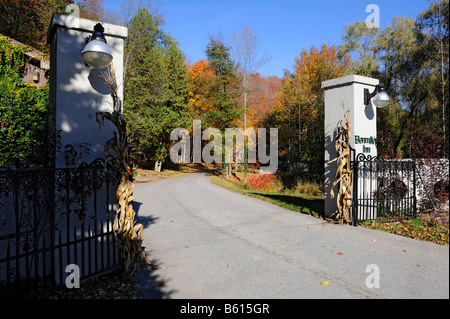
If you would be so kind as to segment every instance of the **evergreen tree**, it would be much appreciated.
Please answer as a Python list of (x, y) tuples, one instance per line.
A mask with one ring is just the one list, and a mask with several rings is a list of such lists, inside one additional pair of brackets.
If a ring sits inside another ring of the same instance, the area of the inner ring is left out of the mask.
[(169, 154), (168, 149), (170, 141), (170, 132), (177, 127), (185, 127), (187, 120), (187, 73), (184, 63), (182, 54), (175, 40), (162, 30), (160, 19), (154, 17), (145, 7), (128, 24), (129, 34), (126, 45), (125, 62), (125, 76), (124, 87), (125, 93), (124, 112), (130, 126), (130, 131), (134, 133), (132, 139), (138, 150), (143, 152), (146, 159), (143, 165), (149, 165), (151, 161), (155, 161), (155, 167), (159, 169), (162, 163)]
[[(210, 41), (207, 46), (206, 53), (209, 63), (213, 68), (216, 73), (211, 85), (211, 103), (214, 111), (208, 113), (207, 117), (210, 125), (214, 125), (225, 133), (225, 128), (230, 127), (233, 121), (241, 117), (243, 109), (239, 108), (237, 101), (238, 91), (238, 79), (236, 75), (236, 69), (233, 61), (230, 55), (231, 48), (225, 45), (222, 34), (220, 33), (216, 36), (210, 36)], [(225, 177), (225, 152), (223, 149), (222, 154), (222, 176)], [(222, 134), (223, 138), (223, 146), (225, 145), (224, 134)]]
[(237, 102), (238, 90), (238, 79), (236, 75), (236, 69), (233, 60), (231, 59), (230, 52), (231, 48), (225, 45), (221, 32), (216, 36), (210, 36), (210, 41), (207, 46), (206, 53), (209, 63), (213, 68), (215, 72), (215, 76), (212, 82), (211, 89), (211, 100), (214, 110), (208, 114), (210, 124), (214, 125), (223, 130), (231, 125), (234, 120), (240, 116), (242, 111), (238, 106)]

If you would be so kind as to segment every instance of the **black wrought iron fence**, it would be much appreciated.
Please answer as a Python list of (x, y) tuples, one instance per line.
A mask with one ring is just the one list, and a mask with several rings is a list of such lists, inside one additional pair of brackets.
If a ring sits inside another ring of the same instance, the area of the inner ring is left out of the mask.
[(392, 160), (383, 160), (361, 154), (359, 154), (353, 162), (353, 189), (352, 212), (354, 225), (361, 221), (374, 220), (394, 220), (415, 218), (417, 213), (416, 186), (416, 174), (415, 163), (412, 159)]
[(76, 265), (80, 271), (81, 280), (114, 268), (120, 265), (120, 259), (112, 225), (115, 213), (114, 204), (114, 197), (119, 176), (117, 171), (113, 167), (105, 166), (104, 160), (98, 159), (89, 164), (84, 163), (75, 168), (49, 169), (8, 169), (0, 170), (0, 296), (13, 297), (24, 297), (31, 296), (49, 288), (64, 284), (68, 275), (67, 265)]

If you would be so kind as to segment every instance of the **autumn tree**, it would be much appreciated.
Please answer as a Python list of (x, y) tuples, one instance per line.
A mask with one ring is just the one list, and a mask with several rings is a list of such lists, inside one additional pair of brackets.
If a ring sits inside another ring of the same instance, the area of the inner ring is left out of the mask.
[(346, 55), (341, 58), (337, 57), (337, 49), (333, 46), (329, 47), (324, 44), (319, 51), (313, 45), (309, 51), (302, 50), (300, 56), (295, 58), (293, 73), (286, 71), (282, 81), (282, 87), (275, 100), (274, 111), (270, 123), (280, 126), (280, 148), (283, 152), (289, 168), (295, 158), (301, 161), (309, 163), (310, 170), (320, 173), (323, 168), (321, 164), (323, 154), (324, 136), (323, 132), (324, 114), (324, 93), (320, 83), (324, 81), (343, 76), (350, 65), (350, 59)]
[(80, 17), (83, 18), (94, 20), (103, 20), (104, 10), (103, 0), (82, 0), (75, 3), (80, 7)]
[[(419, 47), (419, 52), (423, 57), (424, 63), (427, 63), (432, 71), (432, 76), (434, 80), (431, 92), (435, 96), (441, 112), (440, 120), (442, 131), (443, 145), (448, 145), (449, 138), (448, 125), (449, 93), (449, 25), (449, 0), (432, 1), (428, 9), (420, 13), (416, 21), (417, 44)], [(439, 130), (436, 130), (438, 135), (440, 135)], [(448, 147), (446, 152), (448, 155)]]
[[(62, 15), (69, 14), (66, 10), (67, 5), (75, 3), (73, 0), (0, 0), (0, 20), (2, 21), (0, 25), (0, 34), (6, 35), (18, 41), (31, 46), (46, 53), (50, 51), (47, 42), (47, 31), (53, 14), (58, 14)], [(104, 16), (104, 11), (103, 0), (83, 0), (75, 2), (80, 8), (80, 17), (95, 20), (103, 20)]]
[[(449, 118), (444, 111), (448, 108), (448, 73), (448, 24), (443, 23), (446, 17), (448, 22), (448, 1), (443, 0), (438, 3), (432, 2), (429, 8), (419, 15), (419, 19), (396, 17), (384, 28), (374, 30), (368, 28), (361, 22), (356, 22), (346, 27), (339, 53), (352, 55), (355, 62), (352, 67), (352, 72), (378, 78), (386, 87), (392, 102), (389, 108), (378, 111), (377, 122), (378, 129), (383, 132), (385, 139), (384, 143), (380, 150), (387, 149), (393, 152), (389, 154), (384, 154), (380, 152), (379, 156), (392, 156), (396, 157), (409, 156), (409, 152), (413, 147), (414, 141), (411, 141), (408, 132), (421, 132), (430, 136), (436, 136), (446, 129), (445, 125)], [(392, 143), (388, 148), (386, 144), (388, 140)], [(388, 132), (391, 136), (387, 137)]]
[[(237, 67), (241, 74), (242, 78), (244, 125), (244, 132), (247, 132), (247, 97), (249, 86), (249, 82), (250, 74), (254, 72), (268, 61), (270, 57), (266, 53), (260, 57), (260, 50), (258, 46), (258, 39), (252, 27), (248, 27), (244, 25), (239, 34), (235, 29), (233, 33), (233, 53), (237, 62)], [(247, 166), (248, 162), (247, 149), (247, 136), (245, 133), (244, 138), (244, 181), (247, 177)]]
[(66, 5), (71, 3), (71, 0), (0, 0), (0, 34), (8, 36), (20, 42), (31, 46), (41, 51), (48, 53), (49, 47), (46, 40), (48, 27), (53, 13), (61, 14), (65, 14)]
[(281, 79), (276, 76), (263, 76), (257, 72), (249, 75), (248, 93), (249, 91), (247, 102), (248, 107), (247, 110), (247, 121), (248, 127), (258, 128), (266, 126), (266, 120), (268, 116), (273, 110), (276, 93), (281, 89)]
[(211, 99), (212, 94), (211, 89), (212, 84), (215, 80), (215, 70), (206, 60), (200, 60), (190, 67), (188, 72), (189, 94), (188, 100), (190, 113), (197, 119), (199, 119), (206, 123), (206, 118), (208, 113), (214, 111)]
[(351, 73), (363, 76), (373, 76), (376, 71), (377, 71), (379, 64), (376, 56), (377, 50), (374, 50), (374, 42), (380, 31), (380, 28), (368, 28), (364, 22), (358, 21), (345, 26), (342, 38), (342, 42), (338, 48), (338, 56), (341, 58), (346, 55), (350, 56), (352, 60), (350, 68), (350, 73)]

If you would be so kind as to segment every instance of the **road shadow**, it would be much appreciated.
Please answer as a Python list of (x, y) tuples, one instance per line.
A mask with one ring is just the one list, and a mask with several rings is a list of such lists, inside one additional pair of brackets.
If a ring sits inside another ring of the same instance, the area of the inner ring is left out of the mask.
[[(164, 278), (164, 280), (158, 275), (156, 273), (162, 263), (155, 259), (151, 259), (150, 252), (146, 251), (146, 247), (141, 247), (144, 249), (146, 256), (150, 262), (147, 266), (141, 260), (139, 268), (135, 276), (135, 280), (138, 287), (136, 292), (139, 298), (146, 299), (170, 299), (170, 295), (176, 291), (169, 291), (163, 288), (167, 287), (168, 280)], [(142, 224), (144, 228), (156, 223), (159, 218), (150, 215), (148, 216), (143, 216), (138, 213), (143, 213), (142, 209), (143, 203), (137, 201), (133, 201), (133, 208), (136, 214), (135, 218), (136, 222)]]
[[(161, 264), (158, 260), (152, 259), (154, 260), (149, 259), (151, 264), (145, 266), (141, 264), (139, 271), (136, 273), (135, 280), (138, 287), (136, 291), (137, 296), (142, 299), (170, 299), (170, 296), (177, 291), (173, 290), (167, 290), (168, 280), (155, 273), (159, 268)], [(148, 259), (148, 252), (147, 254), (146, 254)]]
[(306, 214), (313, 216), (315, 211), (320, 217), (324, 218), (324, 201), (320, 199), (305, 199), (300, 197), (287, 195), (269, 194), (253, 193), (249, 193), (256, 196), (263, 197), (275, 200), (282, 202), (286, 204), (292, 204), (300, 207), (300, 212)]
[(133, 201), (133, 208), (136, 213), (137, 214), (138, 214), (140, 209), (142, 205), (142, 203), (137, 201)]
[(146, 228), (153, 224), (155, 224), (159, 218), (158, 217), (148, 216), (143, 216), (139, 215), (139, 212), (143, 204), (143, 203), (137, 201), (133, 201), (133, 208), (136, 214), (135, 218), (137, 222), (142, 224), (144, 228)]

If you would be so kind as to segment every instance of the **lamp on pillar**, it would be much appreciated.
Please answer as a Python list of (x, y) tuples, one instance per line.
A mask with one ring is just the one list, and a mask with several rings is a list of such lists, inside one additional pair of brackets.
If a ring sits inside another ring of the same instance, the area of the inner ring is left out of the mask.
[(86, 45), (81, 53), (86, 64), (87, 65), (93, 68), (99, 69), (107, 67), (111, 62), (113, 58), (110, 47), (108, 45), (105, 38), (103, 26), (98, 22), (94, 27), (94, 31), (92, 35), (86, 38)]
[(370, 94), (368, 89), (364, 89), (364, 105), (368, 105), (370, 101), (373, 97), (375, 97), (373, 101), (374, 105), (378, 108), (383, 108), (389, 105), (390, 99), (387, 93), (386, 92), (385, 87), (383, 83), (379, 83), (381, 84), (376, 85), (375, 90), (371, 93)]

